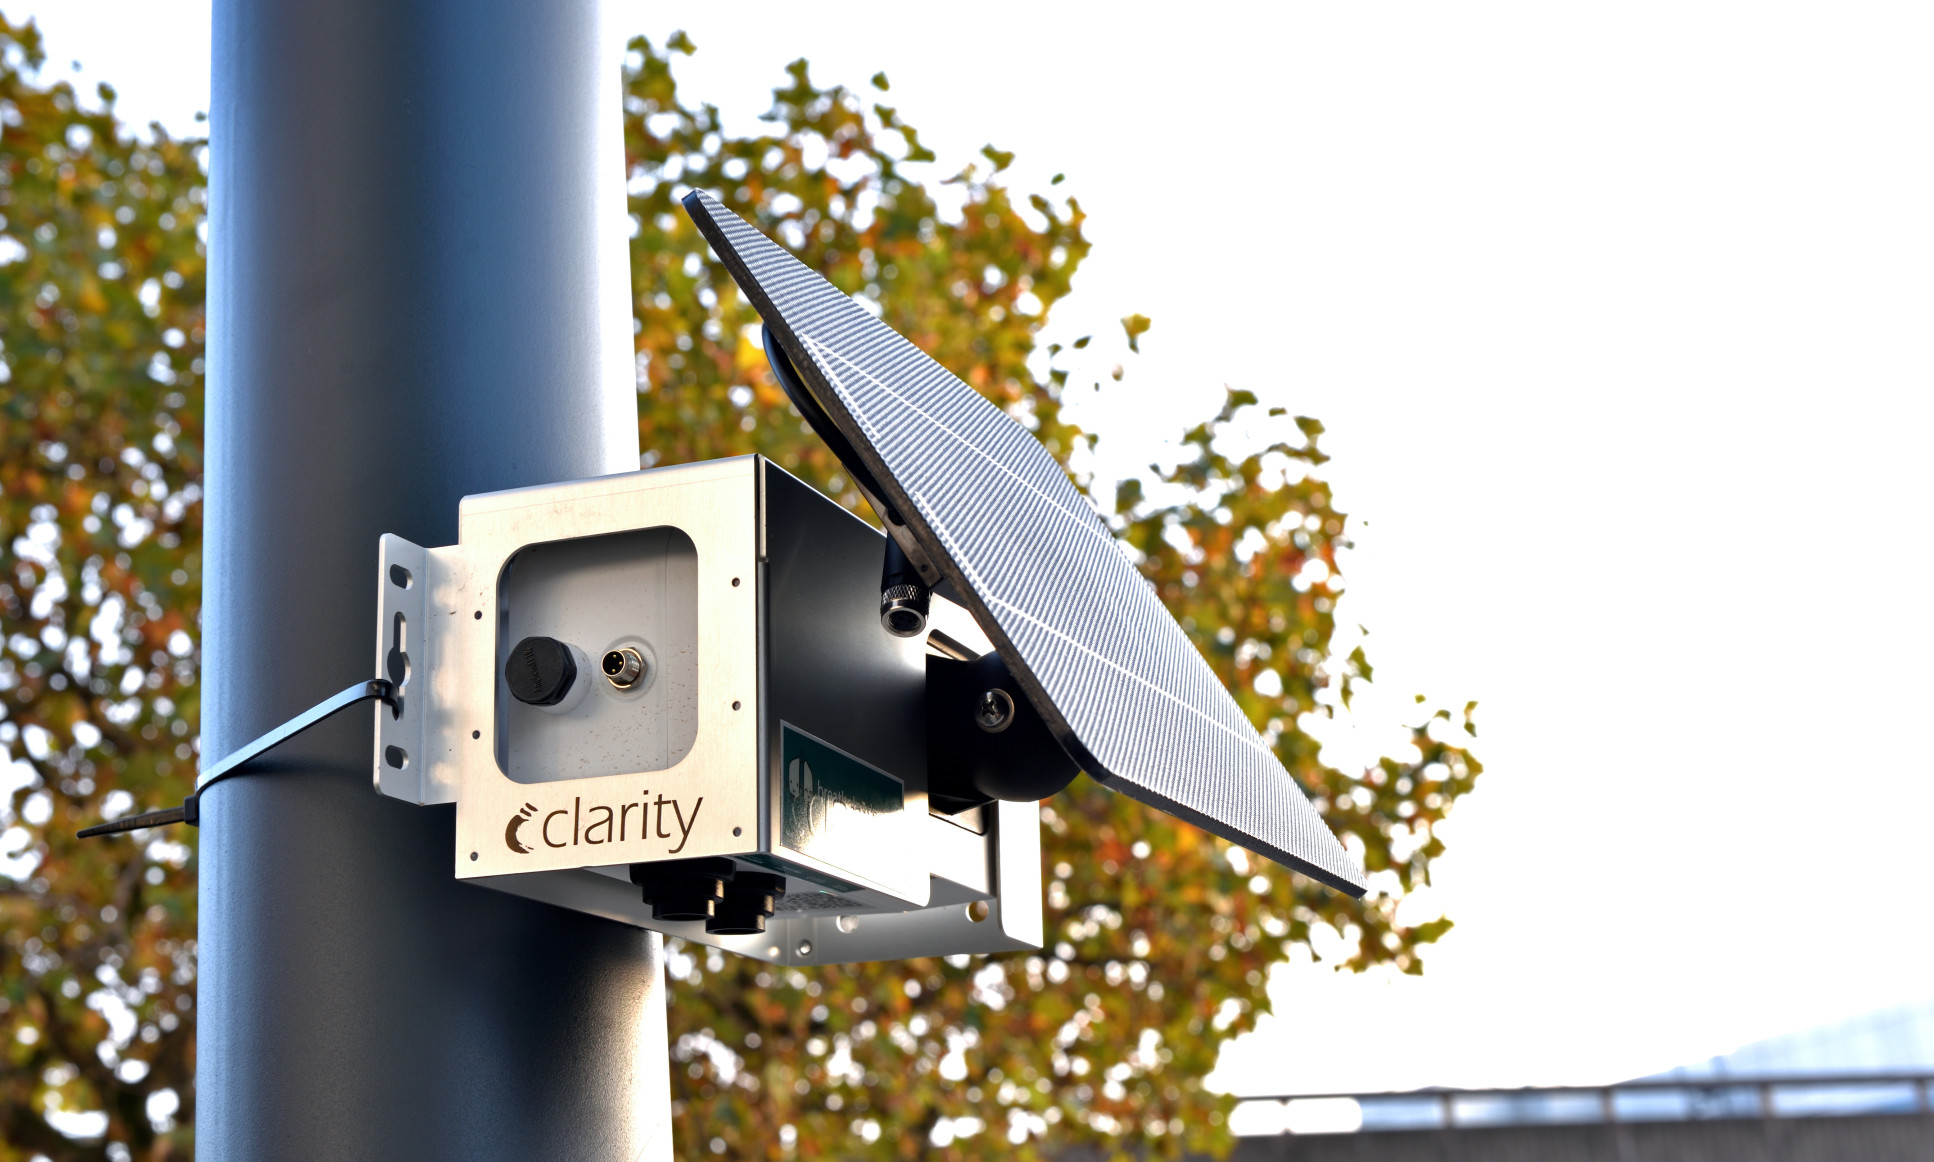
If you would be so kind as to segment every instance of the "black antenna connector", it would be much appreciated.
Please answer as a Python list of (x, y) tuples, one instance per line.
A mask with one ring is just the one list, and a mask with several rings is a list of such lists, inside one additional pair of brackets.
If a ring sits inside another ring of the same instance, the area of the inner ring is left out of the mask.
[(880, 616), (883, 627), (890, 633), (903, 638), (917, 637), (926, 629), (930, 606), (931, 590), (922, 580), (917, 570), (896, 539), (889, 534), (887, 538), (881, 584)]

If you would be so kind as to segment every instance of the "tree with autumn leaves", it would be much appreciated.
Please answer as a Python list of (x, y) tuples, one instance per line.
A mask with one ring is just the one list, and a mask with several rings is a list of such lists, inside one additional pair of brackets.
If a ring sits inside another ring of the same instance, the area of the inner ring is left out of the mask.
[[(1270, 967), (1325, 925), (1345, 950), (1339, 968), (1421, 970), (1420, 950), (1449, 924), (1399, 925), (1396, 908), (1442, 850), (1434, 829), (1477, 776), (1469, 715), (1439, 711), (1416, 727), (1409, 748), (1361, 772), (1327, 768), (1300, 718), (1346, 707), (1368, 661), (1330, 655), (1343, 517), (1319, 478), (1321, 425), (1231, 390), (1221, 410), (1184, 434), (1180, 462), (1119, 485), (1104, 504), (1124, 545), (1376, 885), (1355, 903), (1085, 780), (1043, 805), (1048, 946), (1036, 953), (788, 970), (671, 942), (676, 1149), (689, 1158), (1032, 1158), (1078, 1143), (1168, 1156), (1227, 1147), (1226, 1099), (1202, 1088), (1222, 1042), (1254, 1025)], [(192, 828), (101, 842), (72, 838), (87, 822), (181, 802), (196, 769), (205, 188), (196, 142), (130, 134), (113, 119), (110, 89), (92, 112), (65, 83), (41, 83), (37, 33), (0, 19), (0, 586), (0, 737), (8, 782), (0, 840), (0, 1160), (186, 1157), (192, 1149), (196, 838)], [(1002, 181), (1011, 157), (991, 147), (959, 173), (943, 174), (877, 74), (869, 91), (821, 86), (796, 62), (759, 135), (735, 136), (677, 90), (671, 62), (694, 46), (680, 34), (661, 47), (635, 40), (624, 76), (641, 440), (647, 466), (759, 451), (869, 517), (856, 491), (771, 378), (757, 340), (757, 318), (674, 201), (686, 187), (710, 190), (1024, 423), (1065, 463), (1080, 465), (1095, 439), (1063, 414), (1072, 384), (1068, 352), (1038, 338), (1088, 251), (1080, 205), (1049, 190), (1023, 196)], [(1281, 428), (1275, 440), (1235, 450), (1228, 434), (1261, 421)], [(1078, 339), (1134, 349), (1149, 321), (1131, 315), (1120, 335)]]

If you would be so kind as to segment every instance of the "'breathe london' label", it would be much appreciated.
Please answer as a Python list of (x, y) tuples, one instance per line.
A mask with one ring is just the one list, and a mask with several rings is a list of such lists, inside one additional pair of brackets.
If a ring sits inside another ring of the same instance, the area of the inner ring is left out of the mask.
[(783, 805), (779, 840), (786, 847), (876, 883), (891, 884), (903, 877), (904, 862), (914, 854), (906, 850), (905, 790), (899, 779), (782, 722)]

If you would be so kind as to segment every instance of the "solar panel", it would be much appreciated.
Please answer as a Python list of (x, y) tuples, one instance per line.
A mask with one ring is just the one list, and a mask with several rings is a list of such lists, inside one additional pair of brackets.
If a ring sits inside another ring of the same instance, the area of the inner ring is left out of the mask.
[(1026, 428), (709, 195), (694, 191), (683, 205), (777, 339), (806, 386), (860, 458), (866, 475), (967, 604), (1063, 747), (1093, 779), (1355, 896), (1365, 891), (1361, 872), (1064, 470)]

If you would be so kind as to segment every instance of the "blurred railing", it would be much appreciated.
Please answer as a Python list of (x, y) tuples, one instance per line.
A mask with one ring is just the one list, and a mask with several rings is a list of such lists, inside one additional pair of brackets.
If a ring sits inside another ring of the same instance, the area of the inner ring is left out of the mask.
[(1915, 1114), (1934, 1116), (1934, 1072), (1888, 1073), (1843, 1073), (1629, 1081), (1602, 1086), (1507, 1089), (1434, 1089), (1395, 1093), (1311, 1094), (1244, 1098), (1231, 1120), (1232, 1131), (1243, 1136), (1475, 1128), (1537, 1125)]

